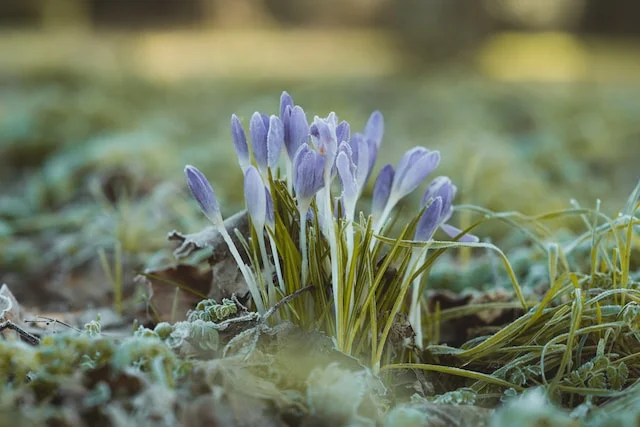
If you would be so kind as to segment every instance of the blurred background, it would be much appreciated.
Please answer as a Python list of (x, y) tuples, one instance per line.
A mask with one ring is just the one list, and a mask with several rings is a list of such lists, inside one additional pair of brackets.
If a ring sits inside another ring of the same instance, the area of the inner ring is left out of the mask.
[[(450, 175), (459, 186), (458, 202), (532, 214), (569, 207), (570, 198), (592, 208), (599, 197), (607, 214), (618, 212), (640, 176), (640, 3), (628, 1), (575, 0), (1, 0), (0, 13), (0, 282), (10, 283), (21, 300), (41, 305), (63, 307), (99, 304), (110, 292), (104, 277), (123, 282), (128, 292), (133, 292), (132, 276), (146, 266), (173, 263), (166, 233), (174, 229), (192, 233), (207, 225), (186, 195), (181, 173), (185, 163), (195, 164), (211, 178), (227, 215), (242, 207), (241, 180), (230, 141), (229, 117), (236, 112), (246, 125), (253, 111), (277, 112), (280, 92), (286, 89), (311, 117), (334, 111), (356, 131), (361, 130), (371, 111), (378, 108), (385, 115), (385, 137), (378, 165), (397, 162), (403, 150), (418, 144), (443, 152), (439, 173)], [(509, 250), (509, 230), (497, 225), (481, 232)], [(583, 223), (569, 221), (558, 226), (579, 231)]]

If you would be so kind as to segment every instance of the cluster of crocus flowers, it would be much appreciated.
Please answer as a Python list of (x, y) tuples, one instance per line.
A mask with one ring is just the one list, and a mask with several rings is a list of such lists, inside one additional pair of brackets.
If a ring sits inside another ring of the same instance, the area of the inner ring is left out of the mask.
[[(356, 254), (372, 254), (378, 242), (372, 238), (366, 245), (358, 238), (356, 216), (358, 202), (372, 174), (378, 155), (384, 131), (383, 115), (378, 110), (371, 114), (362, 132), (352, 132), (349, 123), (339, 120), (334, 112), (325, 117), (315, 116), (310, 123), (303, 108), (295, 104), (290, 95), (285, 92), (281, 95), (279, 115), (272, 115), (256, 112), (250, 117), (249, 126), (250, 145), (240, 118), (233, 114), (231, 120), (231, 133), (239, 164), (244, 174), (244, 192), (246, 204), (257, 238), (257, 254), (262, 262), (252, 267), (245, 263), (225, 230), (213, 189), (204, 176), (194, 166), (187, 166), (185, 170), (190, 189), (205, 215), (222, 233), (247, 283), (256, 309), (262, 313), (285, 295), (288, 286), (284, 281), (280, 256), (286, 253), (276, 244), (273, 184), (275, 179), (282, 179), (297, 209), (300, 263), (299, 282), (302, 288), (309, 283), (309, 257), (308, 236), (310, 224), (318, 224), (319, 229), (314, 231), (314, 240), (321, 236), (326, 240), (329, 251), (331, 301), (335, 323), (335, 336), (339, 347), (346, 347), (344, 342), (357, 299), (362, 302), (367, 298), (360, 290), (357, 296), (351, 287), (363, 279), (355, 276)], [(401, 200), (421, 186), (437, 167), (440, 161), (440, 152), (416, 146), (405, 153), (395, 169), (390, 163), (381, 168), (374, 185), (370, 215), (364, 215), (371, 222), (374, 235), (381, 235), (394, 209)], [(448, 177), (437, 177), (427, 186), (413, 238), (417, 241), (430, 242), (438, 228), (462, 241), (476, 241), (475, 236), (467, 235), (448, 223), (452, 213), (456, 188)], [(414, 277), (409, 319), (421, 341), (419, 290), (422, 276)], [(425, 260), (427, 250), (423, 248), (413, 248), (405, 275), (407, 281)], [(270, 240), (270, 254), (264, 236)]]

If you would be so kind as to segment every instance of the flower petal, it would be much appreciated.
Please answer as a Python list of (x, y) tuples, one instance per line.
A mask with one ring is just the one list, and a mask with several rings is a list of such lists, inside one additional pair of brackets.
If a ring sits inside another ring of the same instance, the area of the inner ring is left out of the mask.
[[(446, 223), (441, 224), (441, 228), (446, 234), (452, 238), (456, 237), (462, 233), (462, 230), (456, 227)], [(459, 242), (470, 243), (475, 243), (479, 242), (479, 238), (473, 234), (467, 233), (458, 239)]]
[(249, 166), (245, 171), (244, 182), (244, 194), (248, 212), (256, 229), (256, 232), (261, 232), (266, 221), (266, 205), (265, 188), (264, 183), (257, 169), (253, 166)]
[(193, 196), (196, 200), (201, 210), (214, 225), (218, 226), (222, 224), (222, 219), (218, 203), (214, 191), (206, 177), (195, 167), (190, 165), (187, 165), (184, 170), (189, 188)]

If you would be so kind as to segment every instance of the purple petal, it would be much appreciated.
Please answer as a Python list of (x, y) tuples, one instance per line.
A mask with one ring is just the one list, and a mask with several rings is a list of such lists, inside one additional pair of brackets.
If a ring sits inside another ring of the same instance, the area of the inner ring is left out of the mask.
[(282, 148), (284, 143), (284, 130), (282, 122), (278, 116), (272, 115), (270, 118), (270, 122), (267, 135), (267, 163), (268, 167), (273, 168), (277, 166)]
[(260, 115), (266, 129), (268, 130), (270, 121), (270, 116), (264, 113), (260, 113)]
[(421, 241), (428, 241), (432, 239), (433, 235), (440, 224), (440, 220), (442, 208), (442, 200), (440, 197), (436, 197), (426, 208), (418, 222), (414, 236), (414, 240)]
[(358, 187), (354, 175), (354, 171), (355, 167), (346, 151), (340, 151), (336, 159), (336, 164), (342, 183), (345, 200), (348, 204), (354, 202), (358, 194)]
[(252, 142), (252, 147), (255, 160), (260, 168), (267, 168), (267, 156), (268, 158), (267, 147), (268, 121), (266, 125), (263, 118), (263, 116), (257, 112), (252, 115), (249, 128)]
[[(462, 230), (456, 227), (446, 223), (440, 225), (440, 227), (446, 234), (452, 238), (456, 237), (462, 233)], [(476, 243), (480, 240), (478, 237), (472, 234), (467, 233), (458, 239), (459, 242), (470, 243)]]
[(365, 181), (365, 185), (366, 185), (373, 170), (376, 161), (379, 148), (372, 140), (367, 139), (366, 141), (368, 146), (369, 163), (369, 167), (367, 177)]
[(299, 148), (294, 161), (293, 182), (294, 189), (298, 198), (308, 200), (321, 188), (324, 186), (324, 182), (323, 175), (325, 163), (325, 157), (315, 151), (310, 149), (306, 143)]
[(384, 122), (383, 115), (378, 111), (374, 111), (371, 115), (367, 122), (365, 126), (364, 133), (366, 139), (370, 140), (375, 143), (377, 149), (379, 147), (383, 138), (384, 128)]
[(222, 220), (217, 200), (214, 191), (206, 177), (195, 167), (190, 165), (187, 165), (184, 170), (189, 188), (193, 196), (196, 200), (201, 210), (210, 221), (217, 225), (221, 224)]
[(378, 218), (384, 210), (388, 201), (395, 173), (393, 166), (390, 164), (386, 164), (380, 171), (374, 185), (372, 199), (372, 213), (374, 218)]
[(342, 121), (336, 128), (336, 139), (338, 144), (342, 143), (343, 142), (349, 142), (350, 138), (350, 126), (348, 122), (344, 121)]
[(365, 140), (365, 138), (363, 134), (359, 133), (354, 133), (351, 137), (349, 141), (349, 145), (351, 146), (352, 152), (352, 159), (355, 164), (359, 164), (359, 153), (358, 149), (360, 145), (361, 146), (360, 142)]
[(360, 193), (366, 184), (366, 182), (370, 174), (370, 163), (369, 146), (363, 137), (356, 140), (352, 147), (356, 147), (355, 152), (358, 153), (357, 158), (352, 158), (356, 168), (355, 176), (358, 188), (358, 192)]
[(393, 186), (394, 196), (399, 200), (415, 190), (439, 164), (440, 159), (440, 155), (438, 151), (430, 151), (425, 149), (419, 150), (413, 150), (409, 151), (403, 158), (399, 164)]
[(271, 229), (275, 230), (275, 217), (273, 201), (271, 195), (265, 186), (266, 211), (266, 223)]
[(309, 138), (309, 127), (306, 115), (303, 109), (296, 105), (291, 111), (289, 118), (288, 129), (288, 136), (285, 140), (286, 149), (290, 159), (293, 160), (298, 149), (301, 145), (308, 142)]
[(280, 118), (283, 122), (284, 120), (285, 112), (288, 106), (291, 110), (294, 107), (294, 103), (292, 97), (285, 91), (283, 91), (280, 98)]
[(260, 232), (264, 226), (266, 219), (266, 208), (265, 187), (259, 172), (254, 166), (250, 166), (245, 170), (244, 189), (244, 193), (247, 209), (249, 213), (257, 232)]
[(247, 142), (246, 135), (240, 120), (234, 113), (231, 119), (231, 124), (232, 136), (234, 147), (238, 157), (240, 165), (243, 167), (250, 164), (250, 159)]
[(446, 222), (451, 217), (453, 210), (453, 201), (457, 189), (455, 185), (453, 185), (450, 179), (445, 176), (439, 176), (430, 183), (425, 192), (422, 201), (422, 206), (424, 206), (429, 199), (440, 196), (443, 200), (442, 215), (442, 222)]

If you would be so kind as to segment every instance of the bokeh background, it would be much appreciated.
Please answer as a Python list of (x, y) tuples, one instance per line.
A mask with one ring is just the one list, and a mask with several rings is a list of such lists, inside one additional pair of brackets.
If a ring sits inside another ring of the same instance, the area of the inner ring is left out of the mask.
[[(603, 210), (614, 215), (640, 177), (640, 3), (591, 0), (4, 0), (0, 1), (0, 283), (8, 282), (21, 301), (54, 309), (101, 304), (116, 280), (134, 293), (133, 275), (145, 267), (172, 263), (168, 230), (197, 231), (206, 224), (185, 192), (182, 175), (183, 164), (195, 164), (211, 178), (227, 215), (242, 207), (241, 180), (230, 141), (229, 117), (236, 112), (246, 124), (253, 111), (277, 112), (280, 92), (286, 89), (311, 117), (335, 111), (357, 131), (362, 128), (371, 111), (379, 108), (385, 116), (386, 133), (378, 165), (397, 162), (403, 150), (418, 144), (442, 151), (441, 174), (449, 174), (459, 186), (458, 202), (529, 214), (570, 207), (570, 198), (592, 208), (600, 198)], [(509, 250), (509, 233), (501, 226), (487, 227), (481, 233)], [(579, 230), (580, 221), (556, 225)]]

